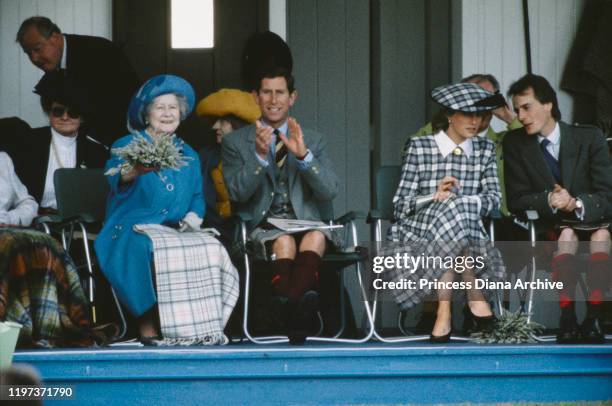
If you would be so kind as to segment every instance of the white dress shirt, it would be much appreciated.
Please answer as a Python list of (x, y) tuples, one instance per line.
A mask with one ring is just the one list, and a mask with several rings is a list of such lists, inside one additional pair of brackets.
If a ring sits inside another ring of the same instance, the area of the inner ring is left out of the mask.
[(62, 55), (60, 62), (59, 69), (65, 69), (67, 68), (66, 61), (67, 50), (68, 46), (67, 41), (65, 35), (63, 35), (63, 39), (64, 39), (63, 43), (64, 43)]
[(555, 123), (555, 127), (551, 133), (545, 137), (541, 135), (538, 135), (538, 142), (541, 143), (546, 137), (550, 142), (546, 147), (548, 151), (557, 161), (559, 160), (560, 144), (560, 129), (558, 123)]
[(26, 188), (16, 175), (12, 161), (8, 154), (4, 152), (0, 152), (0, 192), (0, 224), (19, 225), (27, 226), (31, 224), (33, 218), (37, 215), (38, 205), (33, 197), (29, 195)]
[(63, 168), (72, 168), (76, 167), (76, 145), (77, 137), (67, 137), (60, 134), (51, 128), (52, 136), (49, 151), (49, 157), (47, 170), (46, 174), (44, 191), (41, 200), (41, 207), (57, 209), (57, 205), (53, 181), (53, 175), (56, 169)]

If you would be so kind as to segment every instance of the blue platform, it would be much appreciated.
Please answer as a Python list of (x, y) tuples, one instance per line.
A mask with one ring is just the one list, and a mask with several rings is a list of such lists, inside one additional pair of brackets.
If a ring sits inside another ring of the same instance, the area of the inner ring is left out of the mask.
[(72, 385), (75, 389), (75, 404), (111, 405), (270, 404), (381, 404), (537, 401), (541, 402), (603, 400), (612, 400), (612, 345), (574, 346), (543, 345), (499, 346), (478, 346), (467, 344), (451, 344), (444, 346), (413, 344), (407, 346), (370, 344), (362, 346), (310, 344), (302, 347), (240, 345), (211, 348), (114, 348), (94, 350), (51, 350), (17, 351), (13, 363), (27, 363), (38, 369), (47, 385)]

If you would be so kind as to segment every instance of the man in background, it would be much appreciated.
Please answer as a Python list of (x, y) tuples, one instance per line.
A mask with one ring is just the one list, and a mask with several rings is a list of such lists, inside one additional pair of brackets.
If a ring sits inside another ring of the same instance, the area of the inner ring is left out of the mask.
[(126, 134), (126, 114), (129, 101), (140, 85), (140, 81), (124, 53), (111, 41), (99, 37), (68, 34), (62, 34), (58, 26), (46, 17), (36, 16), (27, 19), (22, 23), (17, 33), (16, 40), (34, 65), (44, 71), (46, 75), (58, 71), (68, 77), (87, 99), (83, 106), (76, 106), (88, 119), (89, 135), (107, 146), (111, 145), (114, 140)]

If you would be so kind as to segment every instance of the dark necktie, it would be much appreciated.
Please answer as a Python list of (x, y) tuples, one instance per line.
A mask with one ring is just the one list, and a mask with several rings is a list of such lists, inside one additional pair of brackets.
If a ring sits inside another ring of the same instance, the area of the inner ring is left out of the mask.
[(561, 179), (560, 167), (558, 162), (552, 154), (548, 151), (547, 146), (552, 143), (546, 138), (540, 142), (540, 146), (543, 154), (544, 159), (546, 162), (556, 180), (560, 185)]
[(272, 132), (276, 135), (275, 154), (275, 159), (277, 167), (281, 168), (284, 164), (286, 160), (287, 152), (287, 148), (286, 146), (279, 136), (280, 132), (277, 128)]

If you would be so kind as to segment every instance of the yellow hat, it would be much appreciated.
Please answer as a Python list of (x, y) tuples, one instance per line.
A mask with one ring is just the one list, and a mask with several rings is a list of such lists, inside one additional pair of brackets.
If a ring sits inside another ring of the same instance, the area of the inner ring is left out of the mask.
[(259, 107), (255, 102), (251, 94), (237, 89), (222, 89), (209, 95), (200, 101), (196, 108), (196, 114), (199, 116), (223, 117), (232, 114), (237, 117), (244, 120), (249, 123), (253, 123), (262, 115)]

